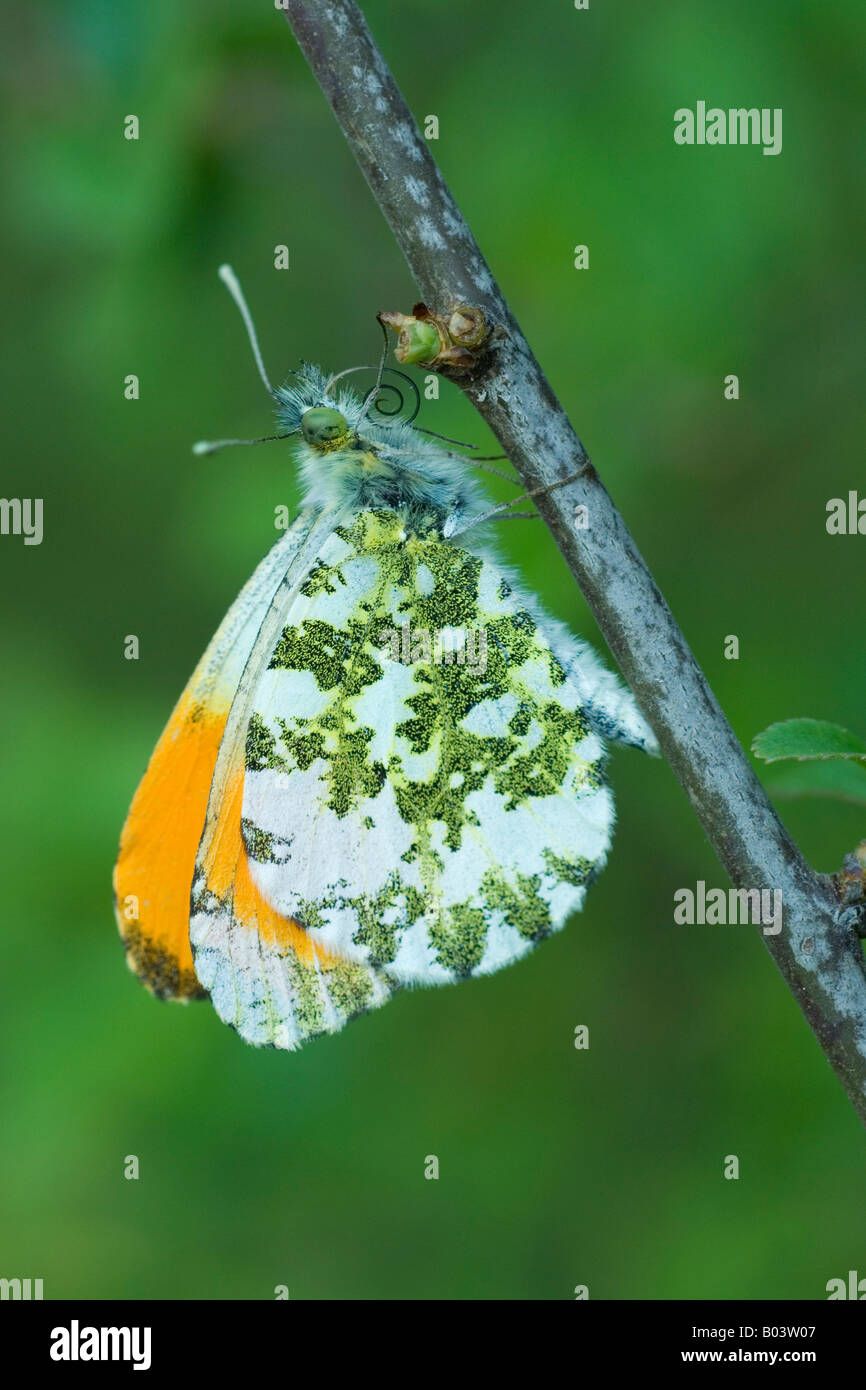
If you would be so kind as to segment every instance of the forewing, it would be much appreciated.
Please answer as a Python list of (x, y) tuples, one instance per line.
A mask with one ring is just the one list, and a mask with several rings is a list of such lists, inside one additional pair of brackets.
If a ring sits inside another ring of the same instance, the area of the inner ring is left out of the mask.
[[(315, 586), (320, 563), (313, 558), (340, 544), (332, 532), (336, 518), (324, 517), (307, 540), (294, 568), (274, 595), (236, 691), (219, 750), (194, 877), (189, 928), (196, 975), (209, 993), (217, 1013), (250, 1043), (292, 1049), (316, 1034), (338, 1031), (349, 1018), (384, 1003), (394, 989), (394, 980), (360, 957), (349, 959), (310, 929), (309, 922), (295, 911), (284, 911), (264, 897), (252, 872), (254, 861), (247, 853), (261, 853), (261, 840), (247, 824), (245, 808), (245, 751), (249, 730), (257, 727), (252, 708), (264, 683), (262, 677), (279, 636), (299, 606), (304, 608), (308, 586)], [(304, 787), (279, 784), (273, 790), (278, 797), (303, 795)]]
[(130, 808), (123, 830), (114, 879), (116, 916), (130, 966), (148, 988), (161, 998), (200, 998), (205, 993), (195, 975), (189, 941), (189, 898), (196, 852), (202, 830), (217, 754), (233, 696), (276, 588), (290, 567), (310, 524), (309, 515), (301, 514), (270, 550), (234, 602), (200, 660), (158, 742)]

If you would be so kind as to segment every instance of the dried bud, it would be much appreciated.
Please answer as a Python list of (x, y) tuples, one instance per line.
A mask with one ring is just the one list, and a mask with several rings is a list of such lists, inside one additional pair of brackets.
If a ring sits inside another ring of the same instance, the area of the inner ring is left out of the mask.
[(435, 314), (422, 303), (414, 305), (412, 316), (398, 312), (380, 312), (379, 321), (394, 328), (398, 335), (395, 356), (400, 363), (413, 363), (438, 369), (447, 368), (455, 372), (469, 371), (480, 358), (490, 339), (491, 333), (484, 313), (480, 308), (466, 305), (456, 305), (447, 315)]
[(448, 333), (453, 343), (468, 348), (478, 347), (488, 338), (488, 331), (486, 318), (482, 310), (476, 307), (460, 305), (451, 313), (448, 323)]
[(845, 856), (842, 868), (836, 876), (836, 881), (842, 901), (851, 904), (858, 904), (866, 902), (866, 841), (862, 841), (853, 852)]

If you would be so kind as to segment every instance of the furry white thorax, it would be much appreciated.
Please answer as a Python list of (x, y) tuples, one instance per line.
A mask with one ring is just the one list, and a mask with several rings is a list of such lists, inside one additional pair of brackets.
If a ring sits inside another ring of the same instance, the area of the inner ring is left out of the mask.
[(317, 510), (348, 509), (352, 511), (381, 508), (398, 512), (411, 530), (441, 528), (450, 514), (471, 515), (483, 511), (485, 499), (479, 487), (466, 472), (465, 466), (405, 421), (376, 419), (374, 406), (365, 412), (364, 400), (352, 389), (328, 390), (328, 376), (321, 368), (304, 362), (292, 381), (275, 389), (278, 422), (285, 431), (298, 430), (305, 412), (318, 406), (336, 409), (345, 417), (352, 440), (347, 447), (326, 449), (307, 443), (300, 435), (293, 443), (305, 489), (304, 506)]
[[(304, 508), (350, 512), (385, 509), (398, 513), (409, 533), (435, 529), (446, 539), (445, 523), (456, 516), (468, 519), (489, 510), (483, 490), (466, 472), (472, 461), (455, 459), (405, 421), (379, 422), (365, 406), (363, 398), (350, 389), (328, 390), (329, 377), (320, 367), (304, 362), (291, 381), (275, 389), (278, 422), (285, 431), (299, 430), (305, 412), (320, 406), (338, 410), (346, 420), (351, 438), (348, 447), (326, 449), (308, 443), (299, 435), (293, 442), (305, 487)], [(590, 727), (602, 738), (636, 746), (652, 754), (659, 754), (658, 744), (630, 692), (582, 639), (576, 638), (563, 623), (550, 617), (536, 597), (525, 590), (518, 575), (504, 566), (486, 536), (487, 528), (481, 525), (459, 535), (459, 547), (491, 563), (504, 573), (515, 595), (538, 624), (581, 697)]]

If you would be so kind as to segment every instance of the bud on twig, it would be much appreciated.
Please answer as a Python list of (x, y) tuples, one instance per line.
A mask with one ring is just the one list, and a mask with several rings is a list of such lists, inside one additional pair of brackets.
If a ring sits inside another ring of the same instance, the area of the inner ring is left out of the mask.
[(468, 371), (479, 361), (490, 342), (491, 331), (483, 310), (478, 307), (460, 304), (445, 314), (435, 314), (422, 302), (414, 306), (411, 316), (397, 311), (384, 311), (377, 314), (381, 323), (393, 328), (397, 334), (395, 357), (402, 364), (415, 364), (439, 370), (446, 367), (459, 374)]

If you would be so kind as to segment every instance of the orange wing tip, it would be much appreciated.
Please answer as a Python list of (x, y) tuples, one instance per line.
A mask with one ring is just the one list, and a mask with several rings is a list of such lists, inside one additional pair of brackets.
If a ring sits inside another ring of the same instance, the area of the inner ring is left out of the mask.
[(208, 992), (203, 988), (193, 970), (182, 966), (176, 956), (162, 944), (147, 937), (137, 924), (122, 923), (121, 932), (128, 966), (148, 990), (158, 999), (185, 1002), (210, 998)]
[(154, 751), (147, 770), (137, 790), (122, 833), (120, 851), (114, 874), (115, 911), (129, 966), (149, 991), (161, 999), (189, 1000), (209, 997), (195, 975), (189, 941), (189, 896), (198, 844), (205, 818), (213, 771), (226, 718), (225, 709), (195, 698), (193, 681), (178, 703)]

